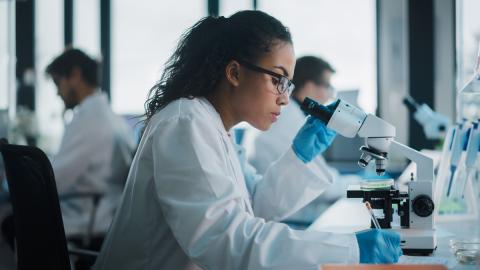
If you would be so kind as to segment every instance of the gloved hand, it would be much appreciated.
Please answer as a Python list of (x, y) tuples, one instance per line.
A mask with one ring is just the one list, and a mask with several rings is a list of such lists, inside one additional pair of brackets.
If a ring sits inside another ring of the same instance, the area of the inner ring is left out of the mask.
[(377, 264), (396, 263), (400, 257), (403, 253), (400, 247), (400, 235), (397, 233), (392, 231), (373, 229), (359, 232), (357, 232), (356, 235), (360, 251), (360, 263)]
[(292, 147), (297, 156), (305, 163), (309, 162), (319, 154), (325, 151), (329, 146), (332, 142), (336, 135), (336, 132), (326, 127), (326, 125), (320, 120), (309, 115), (306, 122), (298, 132), (295, 138), (294, 138)]

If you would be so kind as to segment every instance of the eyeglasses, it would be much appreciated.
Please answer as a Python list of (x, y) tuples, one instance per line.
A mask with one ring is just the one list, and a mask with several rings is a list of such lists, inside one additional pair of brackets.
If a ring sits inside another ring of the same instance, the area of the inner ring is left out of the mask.
[(246, 61), (241, 60), (237, 60), (240, 64), (253, 71), (254, 71), (267, 74), (277, 79), (278, 79), (278, 83), (276, 84), (276, 88), (278, 92), (279, 95), (285, 94), (286, 92), (289, 97), (292, 92), (294, 88), (294, 85), (291, 80), (290, 80), (285, 76), (269, 70), (263, 68), (255, 65)]

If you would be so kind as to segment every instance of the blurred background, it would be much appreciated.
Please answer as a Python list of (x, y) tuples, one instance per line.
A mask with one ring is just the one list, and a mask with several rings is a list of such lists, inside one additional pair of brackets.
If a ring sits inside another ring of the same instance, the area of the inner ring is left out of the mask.
[[(269, 13), (290, 28), (297, 57), (308, 55), (318, 56), (328, 61), (336, 70), (332, 83), (337, 92), (337, 96), (357, 105), (365, 111), (379, 116), (396, 127), (396, 140), (417, 150), (441, 148), (444, 139), (428, 139), (423, 128), (414, 118), (402, 101), (406, 96), (410, 96), (420, 104), (425, 104), (454, 123), (460, 116), (456, 114), (458, 91), (472, 78), (480, 44), (480, 0), (230, 0), (0, 0), (0, 138), (8, 138), (11, 143), (36, 145), (52, 157), (57, 153), (65, 126), (72, 118), (72, 112), (65, 109), (54, 82), (45, 74), (46, 66), (67, 48), (72, 47), (82, 50), (101, 63), (101, 90), (107, 95), (113, 111), (127, 120), (139, 140), (141, 131), (140, 119), (149, 90), (160, 77), (167, 61), (182, 34), (198, 20), (209, 15), (227, 17), (240, 10), (253, 9)], [(324, 157), (343, 174), (360, 171), (357, 165), (359, 141), (338, 138)], [(406, 161), (394, 152), (388, 165), (400, 174)], [(242, 122), (237, 128), (241, 134), (257, 131)], [(0, 163), (0, 181), (2, 176)]]
[[(53, 82), (45, 76), (45, 66), (66, 47), (71, 46), (81, 49), (102, 62), (102, 88), (108, 95), (115, 112), (124, 115), (141, 115), (144, 111), (144, 104), (149, 89), (161, 75), (165, 63), (182, 33), (196, 21), (207, 15), (228, 16), (239, 10), (250, 9), (262, 10), (278, 18), (292, 30), (297, 56), (316, 55), (328, 60), (337, 70), (332, 82), (340, 94), (343, 90), (358, 91), (358, 105), (368, 112), (376, 113), (397, 126), (398, 140), (415, 148), (433, 148), (434, 144), (423, 136), (412, 136), (422, 133), (420, 126), (409, 117), (407, 109), (401, 105), (401, 99), (407, 94), (454, 120), (456, 92), (471, 76), (480, 34), (480, 24), (477, 13), (480, 8), (480, 2), (475, 0), (428, 0), (424, 1), (354, 0), (166, 0), (118, 1), (104, 0), (0, 0), (0, 90), (1, 132), (15, 136), (19, 133), (34, 133), (35, 143), (51, 154), (56, 152), (63, 129), (63, 122), (68, 119)], [(23, 127), (28, 121), (35, 122), (34, 127)]]

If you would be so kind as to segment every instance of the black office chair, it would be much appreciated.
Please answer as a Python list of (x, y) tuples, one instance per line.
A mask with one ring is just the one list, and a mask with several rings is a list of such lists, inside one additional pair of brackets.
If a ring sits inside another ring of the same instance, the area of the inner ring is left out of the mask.
[(68, 250), (61, 213), (54, 175), (50, 162), (44, 153), (40, 149), (30, 146), (11, 145), (4, 139), (0, 139), (0, 151), (3, 157), (13, 213), (18, 269), (70, 269), (69, 254), (95, 259), (98, 253), (85, 250)]

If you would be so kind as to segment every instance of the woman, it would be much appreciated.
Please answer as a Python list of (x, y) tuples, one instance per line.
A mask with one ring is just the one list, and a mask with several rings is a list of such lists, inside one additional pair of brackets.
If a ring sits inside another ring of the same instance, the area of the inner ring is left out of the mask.
[(241, 11), (227, 19), (207, 17), (196, 24), (183, 36), (160, 81), (152, 90), (146, 105), (147, 126), (130, 171), (122, 202), (95, 266), (100, 269), (316, 269), (323, 263), (387, 262), (397, 261), (399, 253), (398, 235), (369, 231), (357, 234), (336, 234), (293, 230), (280, 222), (307, 204), (321, 193), (331, 182), (330, 176), (312, 160), (329, 145), (335, 134), (320, 122), (310, 118), (299, 132), (290, 150), (271, 166), (262, 179), (245, 176), (229, 131), (236, 124), (244, 120), (260, 130), (267, 130), (280, 114), (281, 107), (288, 103), (288, 95), (293, 88), (290, 80), (293, 74), (295, 59), (290, 33), (278, 20), (264, 13), (256, 11)]

